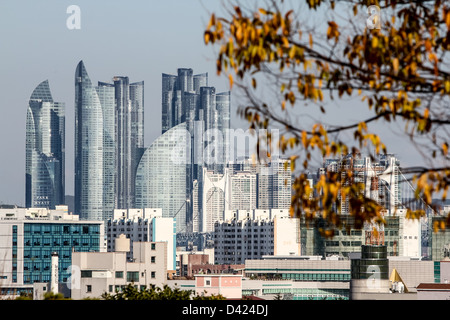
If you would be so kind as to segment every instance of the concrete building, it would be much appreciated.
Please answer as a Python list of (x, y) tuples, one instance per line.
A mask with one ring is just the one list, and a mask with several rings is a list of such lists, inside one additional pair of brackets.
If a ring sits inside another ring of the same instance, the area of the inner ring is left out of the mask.
[(107, 241), (107, 250), (111, 252), (117, 251), (115, 240), (122, 235), (131, 241), (131, 249), (127, 254), (128, 261), (134, 258), (133, 242), (167, 242), (167, 268), (172, 271), (176, 271), (176, 226), (175, 219), (171, 217), (163, 217), (162, 209), (158, 208), (145, 208), (143, 209), (115, 209), (112, 219), (108, 220), (106, 229)]
[(244, 264), (246, 259), (259, 259), (265, 255), (299, 255), (301, 251), (300, 248), (300, 230), (299, 219), (289, 218), (289, 211), (280, 209), (274, 210), (239, 210), (226, 212), (226, 220), (216, 222), (214, 235), (215, 239), (214, 247), (215, 251), (214, 255), (216, 264)]
[[(77, 272), (79, 272), (79, 277), (74, 278), (71, 289), (71, 297), (76, 300), (87, 298), (99, 298), (104, 293), (114, 294), (119, 291), (128, 284), (132, 284), (140, 288), (147, 287), (151, 285), (162, 288), (167, 279), (167, 242), (133, 242), (133, 263), (128, 260), (126, 251), (106, 252), (99, 253), (85, 252), (86, 253), (76, 252), (73, 255), (73, 263), (77, 268)], [(126, 250), (130, 243), (128, 238), (118, 239), (119, 242), (123, 242), (116, 246), (122, 250)]]
[(191, 277), (194, 275), (192, 271), (192, 265), (199, 265), (203, 264), (208, 265), (214, 264), (214, 248), (206, 249), (206, 248), (202, 251), (178, 251), (177, 249), (176, 256), (176, 275), (180, 277)]
[(417, 288), (417, 300), (450, 300), (450, 284), (446, 283), (422, 283), (424, 284), (420, 284)]
[(73, 252), (102, 252), (106, 251), (103, 244), (104, 233), (103, 221), (95, 221), (79, 220), (78, 215), (69, 214), (67, 206), (56, 206), (55, 211), (44, 208), (24, 208), (0, 209), (0, 294), (1, 298), (13, 297), (21, 293), (32, 294), (34, 283), (50, 283), (52, 272), (52, 256), (57, 253), (58, 259), (57, 271), (58, 277), (54, 280), (60, 283), (66, 283), (70, 275), (70, 266), (73, 265), (72, 256)]
[(242, 275), (237, 275), (223, 274), (215, 275), (209, 274), (205, 275), (201, 274), (195, 274), (195, 293), (198, 295), (221, 295), (228, 299), (242, 299)]

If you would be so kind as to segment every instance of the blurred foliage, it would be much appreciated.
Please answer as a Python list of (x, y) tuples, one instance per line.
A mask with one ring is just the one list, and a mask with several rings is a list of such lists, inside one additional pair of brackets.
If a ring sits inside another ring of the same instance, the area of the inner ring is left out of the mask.
[(173, 289), (166, 285), (162, 288), (151, 286), (149, 288), (145, 288), (137, 289), (133, 284), (129, 284), (119, 292), (113, 294), (105, 293), (101, 296), (105, 300), (225, 300), (224, 296), (218, 295), (201, 295), (195, 294), (190, 290), (182, 290), (178, 288)]
[[(340, 210), (331, 204), (348, 199), (351, 213), (360, 227), (366, 221), (383, 222), (382, 207), (363, 195), (363, 185), (351, 183), (351, 171), (329, 172), (321, 177), (317, 185), (309, 186), (306, 173), (315, 152), (324, 158), (359, 153), (364, 149), (375, 151), (372, 156), (389, 152), (378, 134), (370, 130), (370, 123), (401, 121), (411, 144), (407, 148), (416, 147), (427, 157), (436, 161), (439, 165), (411, 168), (405, 172), (411, 175), (416, 191), (416, 196), (430, 205), (435, 194), (446, 200), (450, 176), (448, 147), (450, 115), (450, 62), (448, 55), (450, 48), (450, 3), (446, 1), (373, 0), (351, 1), (304, 0), (297, 8), (289, 7), (282, 1), (269, 1), (261, 2), (237, 1), (224, 7), (227, 11), (221, 16), (212, 13), (204, 34), (204, 44), (218, 46), (216, 66), (218, 74), (226, 74), (231, 87), (241, 89), (249, 103), (239, 109), (240, 116), (248, 120), (250, 128), (266, 129), (273, 124), (285, 130), (278, 141), (281, 152), (295, 151), (291, 157), (292, 169), (298, 171), (293, 185), (292, 216), (305, 216), (310, 222), (320, 215), (333, 227), (322, 231), (324, 235), (332, 236), (331, 229), (340, 225)], [(346, 97), (358, 99), (370, 114), (353, 123), (325, 127), (319, 120), (310, 127), (291, 121), (293, 110), (301, 104), (316, 106), (325, 117), (335, 98), (342, 100)], [(263, 99), (258, 91), (261, 79), (270, 81), (277, 103)], [(350, 133), (354, 140), (350, 143), (340, 138), (342, 132)], [(408, 217), (415, 218), (422, 216), (424, 212), (408, 210)], [(368, 11), (371, 5), (375, 5), (379, 14)]]

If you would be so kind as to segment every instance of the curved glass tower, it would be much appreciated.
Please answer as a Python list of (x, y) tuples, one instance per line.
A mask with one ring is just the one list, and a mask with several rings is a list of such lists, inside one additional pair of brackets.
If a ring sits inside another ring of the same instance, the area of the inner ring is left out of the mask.
[(92, 84), (82, 60), (76, 68), (75, 79), (75, 212), (84, 220), (106, 220), (112, 215), (114, 207), (114, 106), (114, 88), (105, 86), (96, 88)]
[(26, 130), (26, 207), (42, 207), (54, 209), (56, 205), (60, 205), (65, 203), (65, 185), (64, 181), (65, 159), (65, 118), (64, 103), (54, 102), (50, 90), (48, 80), (44, 80), (34, 90), (30, 98), (27, 111)]
[(186, 152), (190, 152), (189, 146), (190, 142), (189, 135), (184, 122), (170, 129), (154, 141), (144, 152), (137, 168), (136, 179), (136, 208), (161, 208), (163, 213), (163, 217), (171, 217), (175, 218), (177, 227), (177, 232), (183, 232), (186, 228), (186, 214), (188, 202), (186, 191), (186, 175), (187, 171), (186, 160)]

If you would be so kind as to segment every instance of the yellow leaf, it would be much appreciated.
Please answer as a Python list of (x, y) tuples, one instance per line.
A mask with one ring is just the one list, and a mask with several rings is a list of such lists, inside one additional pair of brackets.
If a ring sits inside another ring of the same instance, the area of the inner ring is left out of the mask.
[(443, 152), (445, 157), (447, 155), (448, 149), (448, 145), (447, 143), (443, 143), (442, 146)]
[(450, 81), (448, 80), (446, 80), (444, 84), (445, 88), (445, 92), (448, 93), (450, 92)]
[(229, 76), (230, 89), (231, 89), (233, 85), (233, 77), (230, 73)]
[(311, 49), (313, 46), (313, 38), (311, 32), (309, 35), (309, 42)]
[(306, 131), (302, 131), (302, 143), (305, 148), (307, 148), (307, 133)]
[(399, 72), (398, 71), (399, 66), (399, 62), (398, 58), (394, 58), (392, 64), (393, 62), (393, 68), (395, 73)]
[(376, 48), (378, 45), (378, 39), (377, 37), (373, 37), (372, 40), (371, 45), (372, 43), (372, 48)]

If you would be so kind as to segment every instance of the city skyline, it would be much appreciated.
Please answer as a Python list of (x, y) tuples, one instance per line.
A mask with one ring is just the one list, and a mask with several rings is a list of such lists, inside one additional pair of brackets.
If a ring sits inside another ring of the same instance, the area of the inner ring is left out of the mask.
[[(89, 70), (98, 80), (107, 82), (115, 75), (126, 75), (130, 78), (146, 81), (145, 132), (145, 147), (149, 146), (161, 134), (161, 74), (182, 67), (189, 67), (200, 73), (207, 73), (218, 92), (227, 91), (229, 87), (228, 78), (216, 76), (214, 50), (204, 45), (203, 34), (210, 13), (223, 11), (221, 2), (207, 3), (195, 0), (180, 2), (175, 0), (149, 4), (145, 1), (136, 1), (134, 7), (115, 3), (105, 7), (101, 2), (93, 3), (84, 0), (77, 3), (81, 11), (81, 29), (73, 30), (67, 28), (66, 21), (69, 16), (65, 10), (72, 4), (64, 1), (43, 7), (31, 1), (24, 1), (20, 5), (8, 0), (0, 4), (0, 20), (9, 27), (0, 29), (0, 38), (9, 45), (2, 48), (0, 69), (3, 76), (0, 80), (1, 96), (0, 111), (3, 115), (0, 119), (0, 147), (7, 155), (0, 160), (0, 175), (7, 184), (0, 186), (0, 203), (24, 206), (25, 179), (24, 175), (25, 155), (24, 151), (26, 106), (29, 95), (38, 83), (48, 78), (55, 100), (66, 104), (66, 195), (74, 195), (72, 171), (74, 171), (74, 117), (73, 66), (82, 59), (89, 65)], [(414, 148), (401, 148), (404, 139), (393, 133), (392, 129), (380, 133), (387, 138), (389, 151), (397, 153), (400, 160), (406, 165), (421, 165), (421, 157)], [(247, 122), (235, 114), (241, 102), (232, 96), (233, 103), (230, 115), (236, 128), (247, 129)], [(114, 39), (125, 39), (124, 34), (131, 38), (134, 50), (129, 50), (125, 56), (115, 48)], [(52, 46), (42, 46), (42, 39), (58, 46), (59, 50), (54, 50)], [(177, 20), (177, 24), (166, 24), (167, 16)], [(336, 112), (340, 115), (343, 109), (340, 105)]]
[[(47, 78), (55, 100), (66, 103), (66, 195), (74, 195), (74, 119), (75, 115), (74, 102), (73, 75), (76, 64), (82, 59), (87, 65), (88, 71), (96, 81), (111, 82), (113, 75), (125, 75), (134, 80), (145, 82), (147, 89), (145, 93), (145, 147), (149, 147), (161, 133), (161, 74), (185, 66), (208, 74), (219, 91), (226, 91), (228, 87), (228, 80), (216, 76), (213, 50), (204, 46), (202, 31), (207, 23), (207, 18), (211, 10), (221, 8), (221, 3), (209, 4), (207, 10), (203, 2), (195, 0), (186, 2), (170, 1), (152, 3), (137, 0), (134, 7), (123, 4), (109, 4), (105, 7), (101, 2), (77, 1), (81, 11), (81, 29), (73, 30), (67, 29), (66, 22), (69, 16), (65, 10), (73, 3), (67, 2), (55, 3), (49, 6), (41, 6), (32, 1), (25, 1), (20, 4), (6, 1), (0, 4), (1, 21), (9, 26), (0, 30), (0, 38), (9, 45), (2, 48), (0, 69), (4, 77), (9, 77), (9, 82), (4, 78), (0, 80), (2, 85), (0, 106), (1, 118), (0, 134), (4, 137), (0, 140), (1, 149), (8, 151), (8, 156), (0, 160), (2, 167), (0, 175), (9, 184), (0, 186), (0, 203), (25, 206), (25, 147), (26, 107), (31, 93), (38, 84)], [(133, 50), (129, 50), (125, 56), (116, 50), (114, 38), (133, 29), (133, 37), (122, 37), (123, 41), (133, 41)], [(53, 39), (61, 50), (53, 50), (52, 46), (43, 46), (39, 39)], [(169, 24), (161, 31), (160, 25), (164, 25), (169, 15), (178, 21), (177, 25)], [(181, 31), (178, 23), (186, 25)], [(177, 41), (167, 42), (168, 37)], [(98, 38), (99, 31), (103, 37)], [(21, 85), (17, 85), (19, 77)]]

